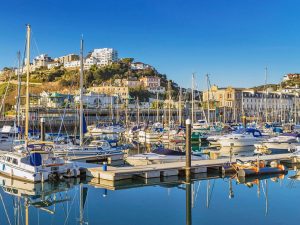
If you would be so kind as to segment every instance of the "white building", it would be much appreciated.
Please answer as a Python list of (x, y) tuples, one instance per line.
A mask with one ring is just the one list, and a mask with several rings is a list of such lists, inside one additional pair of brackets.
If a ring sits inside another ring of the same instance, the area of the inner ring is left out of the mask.
[(148, 68), (152, 68), (150, 65), (142, 63), (143, 62), (135, 62), (131, 63), (131, 69), (136, 70), (143, 70)]
[(76, 60), (76, 61), (65, 62), (64, 65), (65, 68), (79, 68), (80, 66), (80, 60)]
[[(241, 98), (242, 105), (242, 109), (246, 116), (253, 116), (258, 117), (256, 116), (265, 117), (267, 114), (268, 119), (277, 120), (283, 120), (287, 121), (290, 116), (294, 113), (295, 109), (299, 109), (300, 105), (299, 96), (296, 94), (277, 92), (273, 91), (271, 92), (265, 91), (243, 90), (242, 93), (242, 100)], [(278, 118), (282, 115), (285, 118)]]
[(38, 56), (33, 59), (33, 65), (35, 68), (36, 69), (42, 67), (47, 67), (48, 64), (53, 61), (47, 54), (42, 54)]
[[(88, 107), (107, 107), (111, 105), (112, 102), (114, 106), (115, 106), (117, 102), (117, 96), (112, 96), (104, 94), (99, 94), (92, 92), (88, 92), (90, 93), (84, 94), (82, 100), (83, 100), (83, 104), (87, 106)], [(79, 104), (80, 96), (78, 96), (78, 95), (74, 97), (74, 102), (78, 104)]]
[(165, 91), (165, 87), (159, 86), (157, 87), (148, 87), (147, 90), (152, 93), (156, 94), (159, 93), (157, 94), (161, 94), (165, 93), (166, 89)]
[(87, 58), (84, 63), (84, 68), (85, 70), (90, 69), (90, 68), (92, 65), (96, 65), (97, 63), (97, 62), (96, 58), (92, 57), (88, 58)]
[(116, 50), (112, 48), (103, 48), (99, 49), (94, 49), (92, 53), (91, 52), (91, 57), (94, 57), (97, 61), (97, 65), (100, 66), (108, 65), (114, 62), (118, 61), (118, 54), (117, 50)]
[(59, 66), (62, 65), (61, 63), (57, 62), (52, 62), (48, 64), (47, 67), (49, 69), (51, 69)]

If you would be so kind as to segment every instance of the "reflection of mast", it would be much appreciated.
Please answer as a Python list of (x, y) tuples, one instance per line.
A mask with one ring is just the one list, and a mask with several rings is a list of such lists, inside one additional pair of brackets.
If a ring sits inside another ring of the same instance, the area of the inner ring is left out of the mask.
[(209, 208), (209, 192), (210, 186), (210, 182), (208, 179), (207, 183), (207, 187), (206, 200), (206, 207)]
[(231, 199), (235, 196), (234, 195), (232, 184), (232, 178), (230, 178), (229, 181), (229, 199)]
[(266, 207), (265, 210), (265, 215), (269, 214), (268, 213), (268, 187), (267, 178), (265, 181), (265, 204), (266, 202), (265, 207)]
[(25, 200), (25, 225), (29, 225), (29, 205), (27, 197)]
[(85, 224), (86, 222), (84, 220), (84, 207), (87, 195), (87, 187), (83, 187), (83, 185), (81, 182), (80, 187), (80, 214), (79, 223), (81, 224)]
[(186, 182), (186, 225), (191, 225), (192, 223), (192, 199), (191, 188), (191, 184), (190, 182)]

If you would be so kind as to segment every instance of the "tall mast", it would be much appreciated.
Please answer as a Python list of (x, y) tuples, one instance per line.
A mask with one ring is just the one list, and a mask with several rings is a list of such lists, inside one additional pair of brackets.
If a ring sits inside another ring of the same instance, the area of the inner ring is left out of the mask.
[(83, 144), (83, 112), (83, 43), (83, 37), (81, 38), (80, 51), (80, 146), (84, 145)]
[(171, 83), (169, 79), (168, 84), (168, 90), (169, 98), (168, 111), (168, 115), (169, 113), (168, 118), (168, 125), (170, 128), (171, 122)]
[(282, 97), (282, 83), (280, 83), (280, 123), (282, 123), (283, 119), (283, 112)]
[(156, 121), (159, 122), (159, 100), (158, 102), (159, 98), (159, 94), (157, 93), (156, 107), (157, 112), (156, 113)]
[(21, 66), (20, 59), (20, 51), (17, 52), (18, 63), (18, 67), (17, 74), (18, 81), (17, 98), (16, 113), (17, 125), (19, 129), (20, 126), (20, 93), (21, 87), (20, 70)]
[[(114, 121), (114, 117), (113, 102), (113, 96), (111, 92), (111, 99), (110, 97), (111, 102), (110, 103), (111, 115), (112, 123)], [(112, 84), (110, 79), (110, 88), (112, 91)]]
[(268, 110), (267, 99), (268, 95), (267, 88), (267, 80), (268, 70), (266, 66), (265, 71), (265, 121), (267, 124), (268, 120)]
[(29, 84), (30, 66), (30, 44), (31, 32), (31, 28), (29, 24), (27, 24), (27, 36), (26, 59), (27, 74), (26, 87), (26, 98), (25, 115), (25, 145), (27, 149), (28, 144), (28, 140), (29, 122), (29, 102)]
[(182, 89), (180, 86), (180, 90), (179, 93), (180, 91), (179, 96), (179, 125), (183, 125), (181, 124), (182, 122), (182, 107), (181, 109), (182, 105), (182, 102), (181, 104), (182, 100)]
[(137, 123), (139, 126), (140, 122), (140, 114), (139, 101), (139, 97), (137, 97)]
[(192, 117), (191, 115), (192, 121), (192, 125), (194, 122), (194, 72), (192, 75)]
[(208, 113), (207, 120), (208, 125), (210, 122), (210, 97), (209, 82), (209, 74), (206, 74), (207, 86), (207, 115)]

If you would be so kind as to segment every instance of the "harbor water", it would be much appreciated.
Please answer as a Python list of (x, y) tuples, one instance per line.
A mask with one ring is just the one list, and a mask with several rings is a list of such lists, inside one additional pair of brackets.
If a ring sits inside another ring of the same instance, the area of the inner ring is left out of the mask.
[(237, 181), (235, 177), (219, 178), (212, 176), (208, 179), (196, 180), (189, 184), (173, 182), (166, 182), (158, 185), (138, 187), (134, 185), (120, 187), (115, 190), (108, 190), (94, 186), (88, 181), (70, 180), (58, 183), (30, 184), (15, 182), (9, 178), (0, 178), (1, 191), (0, 224), (25, 224), (26, 210), (28, 206), (28, 220), (30, 225), (47, 224), (83, 224), (138, 225), (142, 224), (147, 225), (160, 225), (171, 224), (175, 225), (190, 224), (202, 224), (211, 225), (218, 224), (245, 225), (249, 224), (263, 225), (267, 224), (286, 225), (298, 224), (300, 217), (297, 206), (300, 195), (300, 179), (298, 182), (295, 170), (285, 175), (256, 179), (255, 178), (244, 181)]

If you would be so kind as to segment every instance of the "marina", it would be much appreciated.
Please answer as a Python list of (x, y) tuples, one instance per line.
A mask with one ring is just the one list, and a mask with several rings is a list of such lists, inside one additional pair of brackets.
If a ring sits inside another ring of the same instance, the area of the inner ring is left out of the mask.
[(0, 18), (3, 33), (0, 37), (0, 171), (0, 225), (95, 225), (99, 224), (122, 225), (191, 225), (195, 224), (266, 225), (295, 225), (299, 223), (298, 202), (300, 195), (300, 87), (298, 25), (300, 3), (282, 1), (196, 1), (148, 1), (144, 0), (118, 1), (68, 1), (35, 2), (30, 1), (4, 1), (0, 8)]

